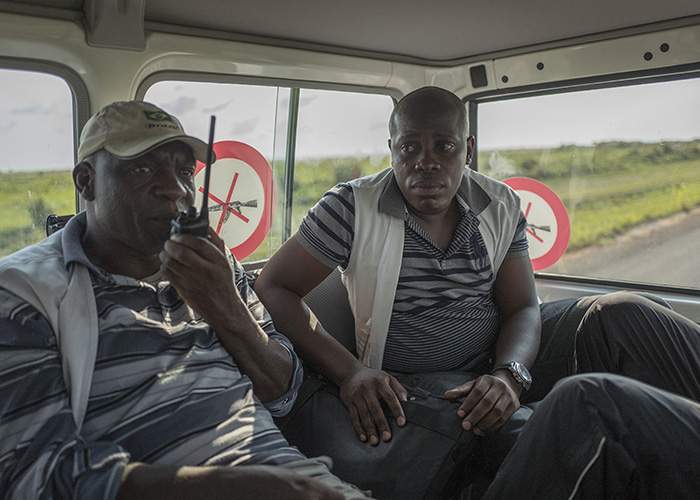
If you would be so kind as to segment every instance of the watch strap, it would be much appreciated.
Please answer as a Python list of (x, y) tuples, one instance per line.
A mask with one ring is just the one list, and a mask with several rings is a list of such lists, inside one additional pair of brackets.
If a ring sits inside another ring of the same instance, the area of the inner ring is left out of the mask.
[[(520, 385), (523, 391), (527, 391), (531, 385), (531, 381), (524, 378), (520, 372), (517, 366), (519, 363), (513, 361), (495, 366), (491, 372), (492, 374), (499, 370), (507, 370), (518, 385)], [(526, 369), (522, 364), (519, 365)]]

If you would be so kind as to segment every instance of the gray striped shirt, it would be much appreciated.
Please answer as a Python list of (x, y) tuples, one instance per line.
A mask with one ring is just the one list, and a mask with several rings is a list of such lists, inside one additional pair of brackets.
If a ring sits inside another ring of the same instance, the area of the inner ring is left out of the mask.
[[(61, 498), (110, 499), (116, 497), (124, 465), (131, 461), (171, 465), (280, 464), (304, 458), (297, 449), (290, 447), (271, 419), (290, 410), (302, 380), (301, 366), (288, 340), (276, 332), (270, 319), (250, 287), (240, 266), (235, 265), (237, 288), (263, 330), (288, 351), (295, 367), (289, 391), (278, 400), (262, 404), (253, 393), (251, 381), (222, 346), (213, 330), (183, 302), (168, 282), (146, 282), (107, 274), (90, 265), (98, 312), (100, 333), (96, 365), (84, 426), (77, 436), (62, 373), (60, 354), (50, 324), (36, 309), (0, 287), (0, 498)], [(66, 259), (86, 260), (79, 243), (80, 227), (77, 220), (65, 229), (77, 233), (72, 245), (64, 245)]]
[[(397, 184), (393, 180), (382, 195), (380, 206), (398, 208), (405, 221), (405, 240), (401, 267), (384, 354), (383, 367), (388, 370), (403, 372), (439, 371), (462, 367), (493, 346), (500, 327), (498, 310), (493, 297), (494, 275), (484, 242), (478, 227), (479, 221), (469, 207), (462, 189), (458, 195), (460, 218), (449, 247), (443, 251), (432, 242), (430, 237), (406, 208)], [(309, 252), (329, 267), (348, 267), (354, 236), (354, 196), (350, 184), (339, 184), (324, 195), (303, 220), (297, 235), (300, 242)], [(508, 254), (527, 256), (528, 248), (525, 232), (526, 222), (522, 214)]]

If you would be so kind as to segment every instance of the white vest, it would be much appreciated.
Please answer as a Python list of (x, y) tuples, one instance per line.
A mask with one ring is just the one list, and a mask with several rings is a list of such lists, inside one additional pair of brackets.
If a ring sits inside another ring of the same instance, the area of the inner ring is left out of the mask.
[[(379, 200), (386, 187), (393, 180), (393, 169), (388, 169), (374, 175), (360, 178), (350, 182), (355, 202), (354, 238), (348, 267), (342, 272), (342, 280), (347, 290), (349, 303), (355, 319), (356, 348), (359, 358), (365, 366), (378, 369), (382, 367), (385, 346), (402, 260), (404, 241), (404, 219), (379, 211)], [(519, 221), (520, 201), (515, 193), (507, 185), (466, 168), (460, 191), (479, 221), (479, 228), (489, 256), (495, 277), (511, 245)]]
[(62, 229), (40, 243), (28, 247), (0, 260), (0, 285), (37, 309), (48, 321), (56, 337), (61, 356), (64, 380), (69, 392), (70, 404), (78, 433), (85, 416), (97, 352), (99, 329), (96, 303), (89, 271), (83, 264), (72, 263), (66, 268), (63, 256)]

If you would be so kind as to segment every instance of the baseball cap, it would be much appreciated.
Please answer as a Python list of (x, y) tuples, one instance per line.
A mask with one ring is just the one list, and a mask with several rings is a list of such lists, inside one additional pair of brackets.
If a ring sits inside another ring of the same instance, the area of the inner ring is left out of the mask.
[(138, 157), (166, 143), (180, 141), (191, 147), (195, 159), (206, 163), (208, 145), (200, 139), (186, 134), (182, 125), (178, 119), (151, 103), (140, 101), (122, 101), (110, 104), (99, 111), (90, 118), (82, 130), (78, 152), (78, 163), (82, 162), (90, 155), (102, 149), (121, 159), (130, 159)]

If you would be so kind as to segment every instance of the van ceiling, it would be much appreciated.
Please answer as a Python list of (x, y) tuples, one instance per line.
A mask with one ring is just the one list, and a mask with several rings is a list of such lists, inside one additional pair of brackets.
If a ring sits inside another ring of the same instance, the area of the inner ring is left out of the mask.
[[(442, 63), (486, 54), (665, 21), (700, 15), (700, 1), (696, 0), (456, 0), (261, 0), (246, 1), (216, 0), (145, 0), (145, 19), (147, 29), (175, 31), (177, 26), (218, 31), (245, 39), (252, 34), (256, 42), (287, 46), (302, 46), (324, 51), (362, 54), (389, 59), (409, 59), (426, 63)], [(13, 2), (0, 2), (0, 10), (8, 10), (7, 5), (17, 4), (41, 6), (68, 11), (82, 11), (83, 0), (17, 0)], [(137, 4), (144, 0), (119, 0)]]

